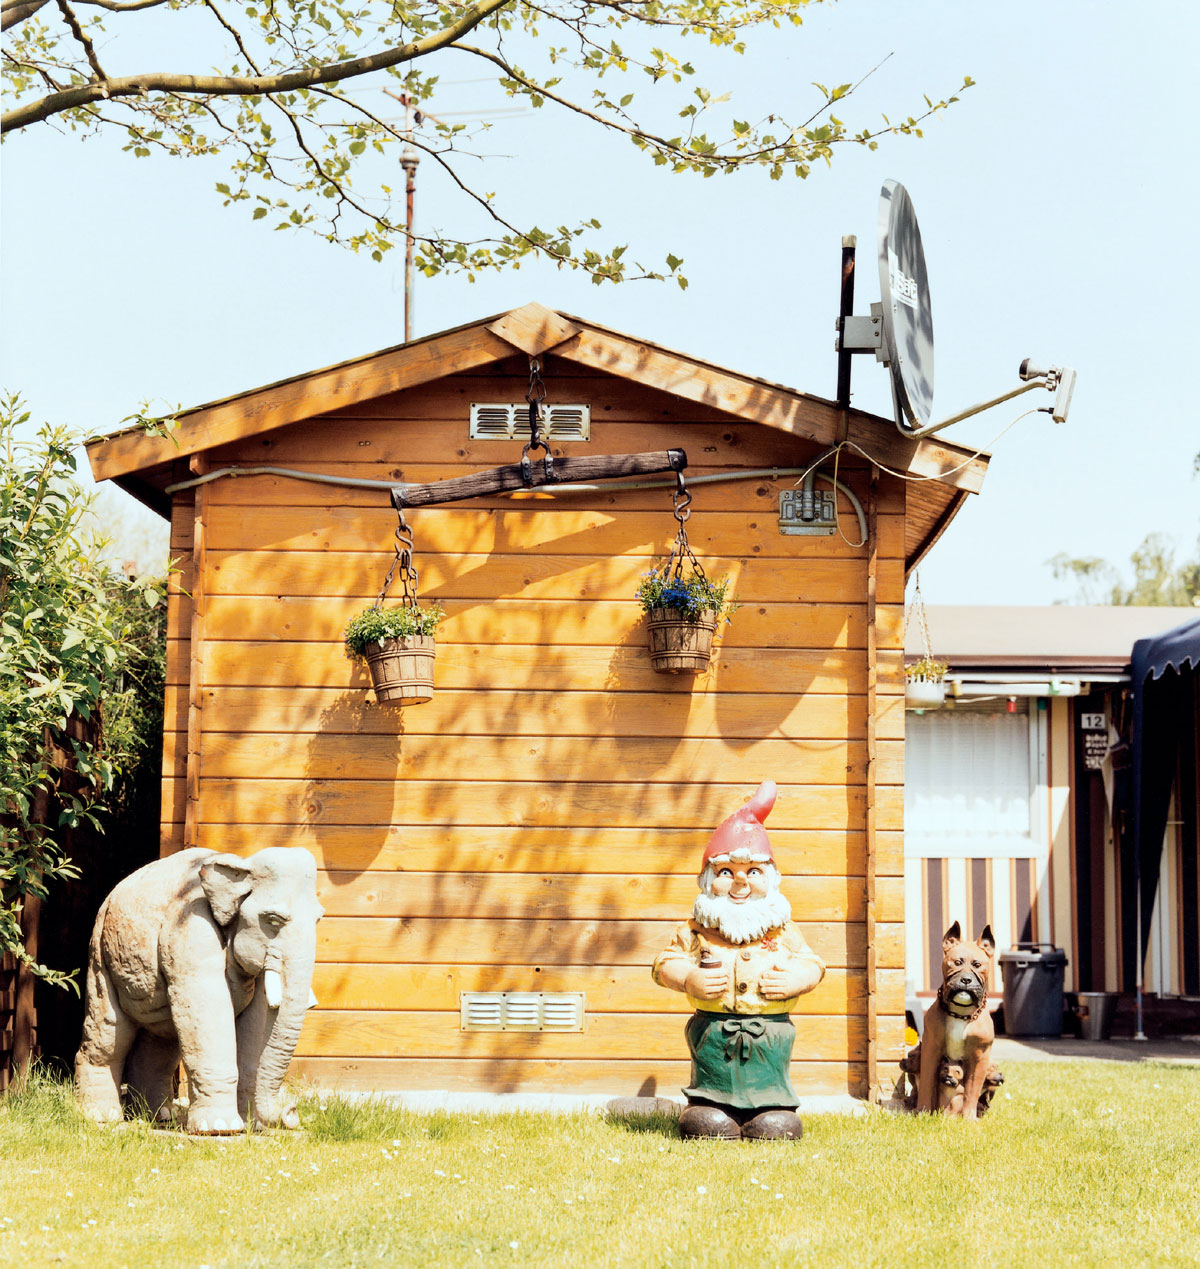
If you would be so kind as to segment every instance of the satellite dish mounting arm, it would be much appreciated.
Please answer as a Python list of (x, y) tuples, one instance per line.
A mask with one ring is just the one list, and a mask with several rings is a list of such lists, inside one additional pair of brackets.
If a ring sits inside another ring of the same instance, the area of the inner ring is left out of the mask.
[(1044, 388), (1056, 394), (1054, 404), (1042, 409), (1051, 414), (1055, 423), (1064, 423), (1068, 414), (1077, 372), (1067, 367), (1038, 368), (1027, 358), (1020, 364), (1019, 375), (1025, 382), (1016, 388), (961, 411), (937, 423), (916, 430), (904, 427), (898, 402), (896, 406), (896, 425), (901, 434), (911, 439), (923, 438), (1037, 388)]

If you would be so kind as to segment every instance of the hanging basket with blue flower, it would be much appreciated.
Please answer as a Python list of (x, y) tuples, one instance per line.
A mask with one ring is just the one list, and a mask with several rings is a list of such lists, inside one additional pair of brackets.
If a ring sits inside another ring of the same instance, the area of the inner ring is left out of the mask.
[(681, 473), (677, 473), (677, 487), (673, 502), (673, 511), (679, 526), (671, 551), (663, 562), (643, 575), (636, 594), (648, 619), (649, 645), (653, 669), (665, 673), (704, 672), (710, 663), (713, 636), (720, 620), (728, 621), (736, 607), (728, 597), (733, 580), (727, 577), (718, 582), (709, 578), (689, 546), (685, 528), (691, 496), (684, 483)]

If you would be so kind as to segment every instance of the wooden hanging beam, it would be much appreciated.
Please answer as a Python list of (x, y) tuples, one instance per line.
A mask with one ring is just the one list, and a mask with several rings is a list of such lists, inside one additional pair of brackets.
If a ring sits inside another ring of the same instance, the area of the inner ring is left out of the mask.
[(460, 501), (492, 494), (559, 484), (578, 483), (668, 472), (682, 472), (687, 466), (686, 452), (680, 449), (619, 455), (586, 455), (531, 462), (525, 471), (520, 463), (455, 478), (419, 485), (393, 487), (390, 495), (396, 510)]

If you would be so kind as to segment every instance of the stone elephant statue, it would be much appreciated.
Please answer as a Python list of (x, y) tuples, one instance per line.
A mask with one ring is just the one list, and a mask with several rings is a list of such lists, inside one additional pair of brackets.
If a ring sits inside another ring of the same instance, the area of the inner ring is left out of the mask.
[(307, 1008), (316, 1003), (311, 990), (317, 923), (323, 913), (316, 896), (316, 868), (312, 855), (302, 848), (268, 848), (246, 858), (192, 847), (154, 862), (121, 881), (103, 902), (95, 923), (89, 948), (83, 1040), (76, 1061), (76, 1091), (84, 1112), (97, 1122), (121, 1119), (120, 1085), (141, 1096), (159, 1119), (169, 1118), (178, 1064), (182, 1058), (190, 1090), (186, 1130), (199, 1135), (240, 1132), (252, 1112), (257, 1125), (298, 1126), (295, 1105), (283, 1104), (280, 1093)]

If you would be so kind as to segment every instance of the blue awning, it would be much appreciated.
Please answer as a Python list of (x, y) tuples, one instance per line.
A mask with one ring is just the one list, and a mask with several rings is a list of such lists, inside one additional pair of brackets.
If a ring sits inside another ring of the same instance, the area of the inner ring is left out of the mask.
[(1169, 669), (1181, 671), (1187, 668), (1194, 670), (1200, 667), (1200, 615), (1195, 619), (1155, 637), (1136, 641), (1132, 654), (1132, 663), (1135, 690), (1148, 676), (1156, 679)]
[(1186, 729), (1195, 727), (1191, 707), (1193, 692), (1184, 690), (1184, 679), (1200, 672), (1200, 616), (1154, 638), (1138, 640), (1134, 645), (1131, 659), (1133, 695), (1133, 799), (1132, 848), (1140, 898), (1140, 964), (1144, 963), (1158, 881), (1160, 859), (1180, 746)]

